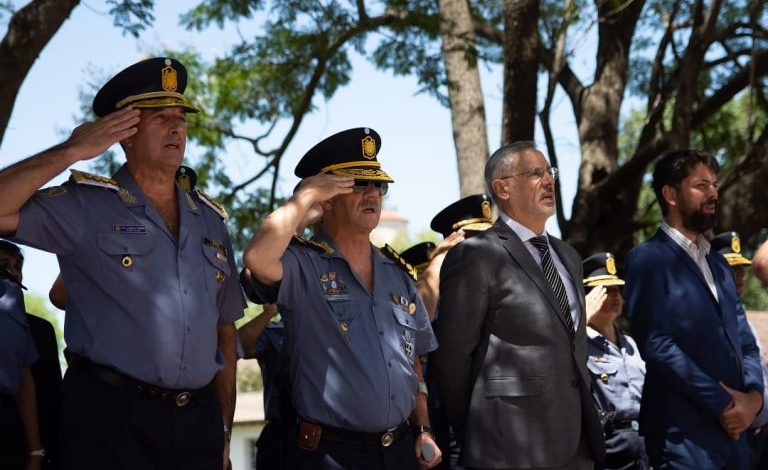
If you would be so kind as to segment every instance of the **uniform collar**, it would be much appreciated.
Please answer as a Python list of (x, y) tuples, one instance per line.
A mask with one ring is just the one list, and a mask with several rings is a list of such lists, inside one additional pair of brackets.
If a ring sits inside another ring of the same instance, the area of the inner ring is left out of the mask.
[[(146, 206), (147, 202), (146, 197), (136, 182), (128, 168), (127, 164), (123, 164), (117, 172), (113, 175), (113, 179), (117, 181), (120, 187), (118, 193), (124, 203), (127, 207)], [(199, 213), (198, 205), (190, 193), (183, 190), (177, 181), (174, 181), (175, 191), (180, 200), (180, 208), (186, 207), (188, 211), (197, 214)]]

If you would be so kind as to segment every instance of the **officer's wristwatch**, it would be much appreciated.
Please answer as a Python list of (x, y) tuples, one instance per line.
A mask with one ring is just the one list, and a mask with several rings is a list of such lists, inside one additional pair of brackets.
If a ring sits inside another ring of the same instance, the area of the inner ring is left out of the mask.
[(417, 392), (420, 393), (425, 394), (423, 395), (428, 396), (428, 390), (425, 382), (421, 381), (417, 381)]
[(431, 427), (423, 425), (418, 425), (413, 427), (415, 436), (419, 436), (418, 435), (423, 433), (427, 433), (434, 437), (434, 433)]

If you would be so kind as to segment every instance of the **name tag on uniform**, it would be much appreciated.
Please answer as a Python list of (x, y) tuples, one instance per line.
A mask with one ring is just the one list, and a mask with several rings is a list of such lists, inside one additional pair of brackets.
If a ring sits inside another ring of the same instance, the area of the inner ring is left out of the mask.
[(142, 225), (126, 225), (114, 224), (112, 228), (114, 233), (135, 234), (142, 234), (147, 233), (146, 226)]

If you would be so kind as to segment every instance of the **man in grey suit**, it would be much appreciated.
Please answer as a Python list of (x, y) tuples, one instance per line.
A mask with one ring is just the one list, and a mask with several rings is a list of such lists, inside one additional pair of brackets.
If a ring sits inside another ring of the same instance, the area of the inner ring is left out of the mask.
[(486, 185), (501, 214), (492, 228), (455, 246), (448, 254), (441, 269), (438, 335), (440, 345), (436, 359), (437, 377), (447, 413), (462, 446), (463, 466), (473, 468), (591, 469), (604, 458), (604, 443), (599, 419), (590, 395), (590, 383), (586, 365), (586, 331), (581, 256), (566, 243), (545, 233), (545, 221), (555, 213), (554, 188), (557, 172), (531, 142), (518, 142), (501, 148), (492, 155), (485, 168)]

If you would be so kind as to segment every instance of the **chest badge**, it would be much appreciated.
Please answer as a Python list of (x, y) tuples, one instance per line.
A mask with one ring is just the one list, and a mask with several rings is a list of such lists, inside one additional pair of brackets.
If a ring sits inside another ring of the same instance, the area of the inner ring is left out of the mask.
[(320, 276), (320, 280), (324, 295), (328, 301), (335, 301), (348, 300), (349, 298), (346, 284), (344, 278), (340, 275), (333, 271), (328, 271), (330, 272), (324, 273)]
[(219, 270), (216, 275), (216, 281), (221, 282), (223, 282), (224, 281), (226, 277), (224, 273), (223, 272)]
[(402, 296), (395, 292), (392, 293), (392, 298), (394, 302), (399, 308), (408, 313), (412, 315), (416, 312), (416, 303), (412, 302), (406, 297)]
[(403, 343), (405, 353), (408, 358), (412, 358), (413, 354), (414, 336), (410, 329), (405, 329), (403, 335), (404, 345)]

